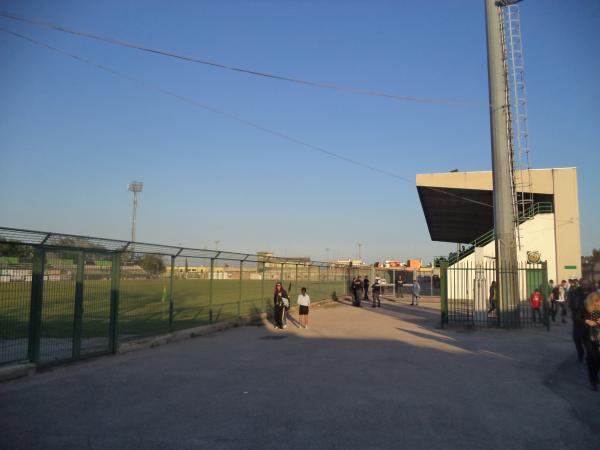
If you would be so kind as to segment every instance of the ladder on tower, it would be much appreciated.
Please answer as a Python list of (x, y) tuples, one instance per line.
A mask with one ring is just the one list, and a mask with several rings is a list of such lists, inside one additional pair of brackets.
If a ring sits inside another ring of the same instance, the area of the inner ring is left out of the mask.
[(533, 203), (532, 182), (530, 168), (527, 103), (521, 30), (519, 5), (509, 3), (500, 8), (502, 16), (501, 24), (502, 28), (506, 80), (507, 84), (507, 104), (508, 126), (507, 130), (511, 163), (511, 183), (513, 198), (513, 208), (518, 246), (521, 247), (521, 242), (517, 218), (523, 217), (533, 210)]

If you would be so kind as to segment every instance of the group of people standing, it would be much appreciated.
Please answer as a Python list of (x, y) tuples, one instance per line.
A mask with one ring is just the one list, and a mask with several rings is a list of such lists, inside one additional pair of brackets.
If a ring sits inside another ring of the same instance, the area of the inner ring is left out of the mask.
[[(584, 279), (571, 279), (555, 285), (553, 280), (549, 280), (550, 304), (550, 317), (555, 322), (559, 309), (562, 323), (566, 323), (567, 313), (567, 306), (571, 313), (572, 323), (572, 336), (576, 349), (579, 362), (586, 360), (590, 385), (594, 391), (598, 391), (600, 366), (600, 282), (592, 284)], [(378, 277), (372, 285), (367, 277), (356, 276), (352, 279), (351, 288), (353, 299), (353, 306), (361, 307), (361, 300), (369, 301), (368, 291), (370, 286), (372, 294), (372, 308), (381, 307), (381, 284)], [(290, 306), (288, 294), (281, 283), (276, 283), (274, 295), (274, 316), (276, 329), (283, 329), (287, 327), (287, 316)], [(308, 328), (308, 316), (310, 300), (307, 290), (303, 287), (297, 301), (299, 308), (300, 327)], [(533, 313), (533, 321), (542, 320), (539, 310), (543, 302), (543, 297), (540, 289), (536, 289), (530, 298), (530, 302)], [(494, 280), (490, 286), (488, 314), (496, 310), (498, 295), (497, 285)], [(420, 296), (420, 286), (417, 279), (413, 283), (411, 305), (418, 305)]]
[[(379, 278), (375, 278), (375, 282), (371, 285), (367, 275), (363, 279), (360, 275), (353, 278), (350, 284), (350, 288), (352, 295), (352, 306), (361, 307), (361, 301), (369, 301), (369, 287), (371, 287), (372, 299), (372, 307), (380, 307), (381, 305), (380, 297), (387, 283), (383, 280)], [(417, 279), (414, 279), (412, 286), (412, 300), (411, 305), (418, 306), (421, 297), (420, 292), (421, 288)], [(403, 298), (403, 291), (404, 281), (401, 275), (396, 281), (396, 297), (400, 297)]]
[(587, 364), (589, 380), (592, 390), (598, 391), (600, 366), (600, 281), (593, 285), (583, 278), (579, 280), (569, 280), (568, 285), (565, 286), (565, 297), (571, 312), (573, 328), (572, 329), (572, 335), (576, 350), (579, 362), (583, 362), (585, 357)]
[[(551, 320), (555, 323), (559, 310), (562, 324), (567, 322), (567, 311), (570, 310), (572, 322), (572, 338), (575, 345), (578, 361), (582, 363), (586, 360), (590, 385), (594, 391), (598, 391), (600, 366), (600, 282), (591, 283), (583, 279), (576, 279), (562, 280), (560, 284), (555, 284), (553, 280), (549, 280), (548, 284), (549, 298), (549, 312)], [(536, 323), (536, 319), (542, 322), (541, 309), (544, 299), (541, 287), (534, 290), (529, 299), (532, 315), (532, 321)], [(496, 280), (490, 284), (488, 315), (497, 309), (497, 299), (498, 293)]]
[[(289, 297), (287, 292), (284, 288), (282, 284), (278, 282), (275, 286), (274, 297), (274, 313), (275, 329), (283, 329), (287, 327), (287, 316), (291, 305)], [(310, 302), (310, 298), (305, 287), (302, 287), (297, 299), (300, 328), (308, 329), (308, 317)]]
[(352, 305), (360, 308), (362, 300), (369, 302), (368, 290), (371, 286), (372, 300), (372, 307), (381, 307), (381, 302), (380, 297), (382, 293), (382, 285), (379, 278), (376, 278), (372, 286), (367, 275), (363, 279), (359, 276), (352, 278), (350, 287), (351, 289), (353, 300)]

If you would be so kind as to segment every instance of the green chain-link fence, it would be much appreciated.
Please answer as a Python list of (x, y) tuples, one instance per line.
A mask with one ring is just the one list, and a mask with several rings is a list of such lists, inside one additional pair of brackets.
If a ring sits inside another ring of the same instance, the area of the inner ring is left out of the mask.
[(282, 282), (294, 306), (301, 287), (306, 287), (314, 303), (346, 294), (350, 269), (346, 266), (300, 259), (289, 259), (263, 255), (195, 249), (7, 228), (0, 228), (0, 364), (27, 360), (43, 365), (117, 351), (120, 342), (218, 322), (270, 312), (273, 306), (273, 290), (276, 282)]

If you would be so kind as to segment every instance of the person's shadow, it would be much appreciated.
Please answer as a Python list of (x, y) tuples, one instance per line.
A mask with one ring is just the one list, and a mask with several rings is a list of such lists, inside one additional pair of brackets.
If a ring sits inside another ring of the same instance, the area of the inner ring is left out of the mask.
[(287, 321), (288, 321), (294, 325), (298, 328), (301, 328), (301, 324), (300, 323), (297, 319), (293, 317), (289, 311), (286, 311), (286, 317)]

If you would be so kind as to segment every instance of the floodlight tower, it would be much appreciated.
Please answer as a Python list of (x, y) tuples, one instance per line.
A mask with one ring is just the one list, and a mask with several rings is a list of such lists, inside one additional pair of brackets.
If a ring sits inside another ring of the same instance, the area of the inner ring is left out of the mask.
[(128, 184), (128, 190), (133, 193), (133, 208), (132, 219), (131, 240), (134, 244), (136, 240), (136, 218), (138, 203), (138, 195), (143, 189), (143, 182), (135, 181)]
[[(523, 51), (519, 6), (515, 1), (503, 0), (502, 6), (505, 58), (508, 82), (509, 104), (509, 136), (513, 178), (513, 206), (515, 218), (531, 218), (533, 210), (533, 198), (529, 156), (529, 142), (527, 104)], [(515, 224), (518, 247), (522, 248), (518, 220)]]
[(502, 9), (521, 0), (485, 0), (489, 91), (490, 122), (492, 150), (493, 203), (496, 259), (496, 278), (498, 286), (498, 301), (499, 321), (501, 326), (511, 326), (518, 322), (515, 317), (519, 314), (518, 295), (517, 252), (515, 234), (515, 216), (513, 206), (513, 174), (510, 119), (510, 101), (505, 49), (506, 45)]

